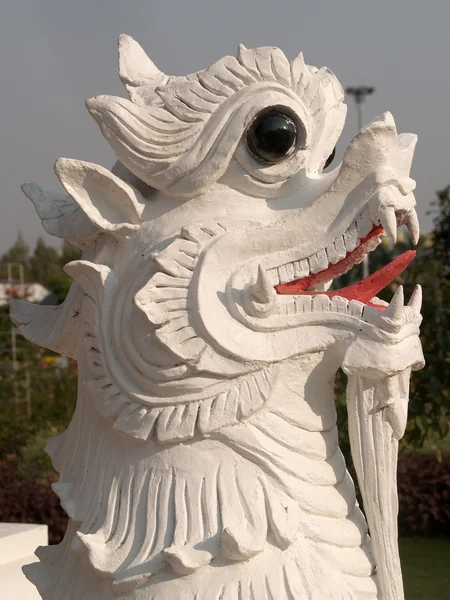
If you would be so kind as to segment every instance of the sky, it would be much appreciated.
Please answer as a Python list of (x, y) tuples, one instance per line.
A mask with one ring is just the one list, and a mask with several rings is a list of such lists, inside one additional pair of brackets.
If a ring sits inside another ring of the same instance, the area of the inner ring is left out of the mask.
[[(32, 204), (20, 191), (23, 182), (36, 182), (49, 189), (60, 189), (53, 171), (53, 163), (60, 156), (87, 160), (110, 168), (114, 162), (114, 155), (84, 106), (85, 100), (99, 94), (127, 95), (117, 76), (117, 37), (120, 32), (130, 35), (140, 43), (158, 67), (167, 74), (182, 75), (205, 68), (224, 55), (234, 55), (239, 41), (249, 48), (267, 45), (280, 47), (290, 59), (303, 50), (307, 63), (320, 67), (325, 65), (335, 72), (343, 86), (372, 85), (377, 91), (366, 101), (365, 122), (388, 110), (393, 113), (399, 132), (415, 132), (419, 138), (412, 174), (417, 181), (418, 214), (423, 231), (431, 231), (432, 221), (426, 214), (436, 191), (450, 184), (449, 153), (450, 97), (450, 37), (448, 33), (450, 18), (450, 2), (445, 0), (226, 0), (15, 0), (2, 5), (0, 24), (0, 254), (14, 243), (19, 230), (31, 247), (43, 231)], [(340, 156), (357, 129), (356, 109), (350, 97), (346, 127), (338, 148)]]

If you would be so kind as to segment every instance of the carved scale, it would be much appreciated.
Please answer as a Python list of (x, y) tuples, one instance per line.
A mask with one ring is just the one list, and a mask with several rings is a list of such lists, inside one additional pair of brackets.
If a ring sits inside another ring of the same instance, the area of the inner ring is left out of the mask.
[[(58, 159), (55, 171), (66, 193), (46, 192), (34, 183), (24, 187), (48, 232), (83, 249), (82, 259), (65, 266), (74, 283), (63, 306), (44, 307), (13, 301), (13, 320), (28, 339), (77, 359), (79, 368), (78, 403), (68, 430), (49, 442), (47, 450), (61, 476), (54, 489), (71, 520), (61, 545), (37, 549), (39, 561), (25, 569), (45, 600), (169, 600), (404, 600), (397, 544), (396, 464), (398, 443), (406, 424), (409, 372), (424, 365), (419, 341), (420, 287), (405, 307), (401, 287), (387, 306), (375, 294), (398, 275), (415, 254), (409, 251), (361, 283), (341, 290), (328, 291), (333, 279), (361, 261), (388, 234), (394, 241), (398, 225), (406, 224), (415, 243), (419, 234), (410, 169), (416, 137), (398, 133), (390, 113), (378, 118), (355, 137), (338, 167), (326, 171), (346, 117), (342, 89), (332, 72), (306, 65), (301, 54), (290, 63), (278, 48), (238, 49), (237, 57), (225, 57), (206, 70), (184, 77), (169, 77), (160, 72), (131, 37), (119, 37), (120, 75), (132, 100), (105, 96), (90, 99), (86, 105), (119, 159), (112, 172), (78, 160)], [(339, 366), (349, 375), (348, 400), (351, 443), (371, 536), (339, 448), (332, 386)]]

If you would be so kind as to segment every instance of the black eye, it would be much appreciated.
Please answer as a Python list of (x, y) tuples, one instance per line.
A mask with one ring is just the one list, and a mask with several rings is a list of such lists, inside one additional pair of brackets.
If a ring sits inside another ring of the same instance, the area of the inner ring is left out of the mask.
[(330, 156), (328, 158), (323, 168), (325, 169), (332, 164), (336, 154), (336, 147), (335, 147), (332, 152)]
[(251, 124), (247, 133), (247, 144), (252, 153), (257, 157), (269, 163), (275, 163), (280, 161), (291, 155), (295, 150), (298, 145), (298, 125), (291, 116), (283, 112), (282, 109), (269, 109), (259, 113)]

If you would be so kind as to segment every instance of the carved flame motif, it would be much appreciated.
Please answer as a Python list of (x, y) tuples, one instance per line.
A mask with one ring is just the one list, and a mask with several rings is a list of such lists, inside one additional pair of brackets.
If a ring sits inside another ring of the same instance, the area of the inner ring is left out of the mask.
[[(316, 143), (325, 134), (324, 123), (343, 120), (343, 92), (334, 75), (326, 68), (320, 70), (305, 65), (302, 53), (290, 64), (278, 47), (248, 50), (240, 44), (236, 58), (229, 56), (222, 59), (209, 68), (186, 78), (171, 78), (155, 88), (154, 69), (150, 68), (147, 85), (142, 86), (141, 72), (136, 80), (130, 73), (129, 64), (134, 53), (140, 50), (126, 37), (121, 43), (128, 51), (120, 62), (121, 77), (127, 82), (133, 102), (109, 96), (101, 96), (88, 101), (87, 106), (121, 162), (141, 180), (172, 195), (190, 196), (218, 180), (225, 172), (233, 155), (252, 176), (252, 170), (236, 151), (242, 136), (242, 130), (265, 104), (265, 94), (270, 93), (282, 104), (311, 117), (305, 121), (309, 133)], [(285, 168), (277, 174), (272, 168), (271, 178), (284, 179), (287, 173)], [(329, 156), (333, 148), (333, 139), (324, 140)], [(149, 98), (144, 91), (150, 87), (153, 93)], [(294, 157), (298, 163), (302, 158), (301, 153)], [(298, 101), (299, 95), (303, 99), (300, 107)], [(289, 174), (294, 170), (290, 163)]]
[[(421, 293), (419, 286), (406, 307), (400, 287), (388, 306), (375, 296), (415, 257), (409, 251), (367, 279), (345, 289), (329, 290), (333, 279), (352, 268), (379, 244), (384, 233), (395, 239), (397, 227), (405, 224), (416, 243), (419, 233), (410, 170), (416, 137), (398, 133), (390, 113), (379, 117), (353, 139), (340, 165), (330, 172), (323, 171), (344, 125), (343, 90), (332, 72), (306, 65), (301, 54), (290, 62), (278, 48), (238, 49), (237, 57), (225, 57), (206, 70), (180, 78), (161, 73), (132, 38), (119, 37), (119, 70), (131, 100), (100, 95), (86, 104), (119, 159), (112, 172), (87, 162), (59, 158), (54, 169), (66, 193), (49, 193), (35, 184), (23, 185), (47, 231), (83, 249), (82, 258), (65, 266), (74, 283), (64, 305), (40, 307), (13, 300), (12, 319), (28, 339), (77, 359), (79, 370), (78, 406), (67, 430), (46, 447), (61, 478), (53, 487), (71, 520), (61, 545), (37, 550), (40, 562), (25, 569), (45, 600), (113, 600), (118, 597), (133, 600), (293, 600), (404, 600), (396, 535), (397, 504), (395, 478), (398, 443), (406, 424), (409, 372), (424, 365), (419, 340)], [(339, 447), (333, 393), (335, 373), (340, 366), (349, 375), (348, 398), (351, 446), (371, 536)], [(276, 136), (283, 135), (283, 118), (296, 138), (284, 157), (281, 149), (258, 156), (254, 152), (255, 123), (264, 123), (265, 115), (277, 115), (266, 127)]]

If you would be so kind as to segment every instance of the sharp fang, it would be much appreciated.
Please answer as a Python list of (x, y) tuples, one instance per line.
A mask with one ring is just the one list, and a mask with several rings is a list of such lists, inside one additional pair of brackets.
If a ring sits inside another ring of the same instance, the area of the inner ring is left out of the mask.
[(388, 307), (382, 314), (383, 317), (386, 317), (394, 321), (400, 320), (403, 312), (404, 306), (404, 296), (403, 285), (399, 285)]
[(380, 210), (378, 215), (380, 222), (388, 237), (391, 241), (395, 244), (397, 240), (397, 221), (394, 208), (387, 207)]
[(259, 302), (263, 304), (267, 304), (271, 303), (276, 295), (276, 291), (270, 282), (267, 274), (265, 270), (259, 264), (257, 279), (255, 283), (252, 287), (252, 293), (255, 299)]
[(417, 245), (420, 235), (420, 228), (418, 218), (415, 209), (411, 209), (409, 212), (405, 221), (405, 223), (414, 245)]
[(416, 313), (420, 314), (422, 305), (422, 289), (421, 285), (417, 284), (415, 288), (408, 303), (408, 306), (412, 308)]

